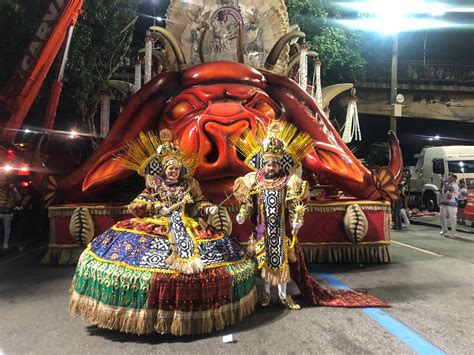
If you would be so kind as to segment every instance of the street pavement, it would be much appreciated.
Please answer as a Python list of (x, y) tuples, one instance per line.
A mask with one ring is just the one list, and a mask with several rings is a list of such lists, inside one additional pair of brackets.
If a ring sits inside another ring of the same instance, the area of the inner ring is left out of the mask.
[[(22, 253), (9, 253), (0, 257), (0, 354), (189, 354), (393, 354), (435, 353), (460, 354), (471, 354), (474, 347), (474, 324), (472, 320), (474, 308), (473, 266), (474, 234), (459, 232), (459, 239), (451, 239), (440, 236), (438, 228), (425, 225), (412, 225), (408, 230), (396, 231), (392, 234), (392, 263), (375, 265), (343, 265), (311, 264), (310, 268), (317, 280), (335, 285), (342, 283), (353, 289), (364, 289), (390, 304), (392, 308), (378, 309), (353, 309), (309, 307), (297, 296), (298, 290), (291, 284), (289, 290), (304, 307), (299, 311), (288, 311), (276, 303), (266, 309), (258, 308), (255, 313), (238, 324), (208, 335), (179, 337), (154, 334), (139, 336), (100, 329), (89, 325), (80, 319), (71, 318), (68, 313), (68, 292), (75, 267), (55, 267), (39, 264), (46, 250), (45, 244), (38, 244)], [(223, 343), (223, 336), (233, 334), (234, 343)]]
[[(410, 217), (410, 221), (414, 224), (421, 225), (425, 225), (437, 227), (441, 228), (440, 221), (439, 212), (434, 212), (430, 215), (423, 215), (415, 217)], [(470, 221), (466, 220), (463, 224), (457, 224), (457, 231), (459, 231), (472, 234), (474, 238), (474, 221)], [(447, 223), (449, 228), (449, 220)]]

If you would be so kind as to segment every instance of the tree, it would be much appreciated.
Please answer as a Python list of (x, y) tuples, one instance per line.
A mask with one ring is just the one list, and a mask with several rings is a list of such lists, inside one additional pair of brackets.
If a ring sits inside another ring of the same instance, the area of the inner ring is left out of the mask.
[(333, 7), (323, 0), (286, 0), (288, 11), (290, 24), (298, 24), (303, 32), (306, 34), (306, 40), (310, 49), (318, 53), (322, 61), (322, 80), (324, 86), (335, 83), (346, 82), (354, 82), (364, 78), (366, 61), (363, 54), (367, 49), (367, 39), (365, 35), (359, 32), (351, 31), (334, 25), (333, 20), (341, 17), (341, 14)]
[[(372, 58), (375, 49), (380, 49), (380, 45), (375, 45), (373, 37), (367, 33), (349, 30), (337, 25), (336, 19), (342, 18), (342, 14), (325, 0), (286, 0), (290, 24), (298, 24), (301, 30), (305, 32), (309, 50), (317, 52), (322, 62), (321, 73), (322, 86), (345, 82), (355, 83), (365, 79), (367, 59)], [(347, 107), (343, 107), (338, 100), (333, 100), (330, 105), (332, 119), (336, 117), (340, 127), (342, 127), (346, 115)]]
[[(64, 78), (64, 86), (58, 112), (58, 117), (65, 113), (70, 117), (76, 117), (78, 122), (68, 122), (69, 127), (78, 125), (87, 129), (95, 137), (96, 127), (95, 118), (99, 103), (101, 92), (107, 87), (107, 83), (113, 73), (117, 68), (121, 58), (129, 52), (134, 28), (134, 21), (139, 0), (84, 0), (83, 13), (79, 17), (73, 36)], [(51, 0), (0, 0), (0, 27), (2, 35), (0, 39), (0, 47), (2, 51), (0, 58), (0, 65), (2, 69), (0, 76), (0, 86), (5, 86), (18, 65), (25, 50), (42, 19)], [(57, 72), (59, 57), (50, 72), (37, 99), (40, 103), (41, 108), (37, 111), (44, 114), (51, 83)], [(37, 123), (42, 120), (36, 117), (31, 120)], [(58, 119), (58, 126), (65, 124)]]
[(64, 98), (71, 102), (80, 120), (80, 125), (86, 125), (91, 135), (96, 136), (96, 122), (95, 117), (98, 110), (101, 92), (107, 88), (109, 79), (118, 67), (121, 58), (129, 52), (133, 34), (136, 10), (138, 6), (138, 0), (86, 0), (84, 4), (84, 13), (79, 19), (73, 38), (64, 80), (65, 82)]
[(3, 33), (0, 37), (0, 66), (2, 69), (0, 72), (0, 88), (6, 86), (8, 81), (19, 65), (22, 57), (32, 37), (43, 17), (50, 0), (29, 0), (28, 2), (19, 0), (0, 0), (0, 33)]

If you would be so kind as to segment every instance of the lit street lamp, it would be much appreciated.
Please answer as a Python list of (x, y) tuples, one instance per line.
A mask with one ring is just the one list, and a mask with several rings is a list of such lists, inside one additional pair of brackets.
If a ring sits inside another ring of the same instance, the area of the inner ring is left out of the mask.
[(390, 129), (396, 133), (397, 127), (396, 117), (401, 116), (397, 100), (397, 80), (398, 58), (398, 33), (404, 32), (433, 29), (456, 27), (456, 25), (445, 21), (438, 20), (434, 20), (432, 16), (441, 16), (448, 12), (472, 12), (473, 8), (465, 8), (455, 7), (442, 2), (432, 2), (424, 0), (365, 0), (354, 2), (342, 2), (337, 5), (347, 9), (354, 10), (367, 16), (356, 20), (340, 20), (339, 23), (357, 29), (377, 32), (388, 35), (392, 35), (392, 52), (390, 96)]
[(391, 106), (390, 115), (390, 130), (396, 133), (397, 131), (397, 123), (395, 110), (397, 105), (396, 101), (397, 91), (398, 55), (398, 33), (394, 33), (392, 37), (392, 52), (391, 75), (391, 87), (390, 102)]

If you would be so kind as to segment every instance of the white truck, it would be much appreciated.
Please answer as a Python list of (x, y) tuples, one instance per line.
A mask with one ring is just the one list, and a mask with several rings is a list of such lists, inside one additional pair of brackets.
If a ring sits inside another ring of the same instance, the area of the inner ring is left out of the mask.
[(464, 178), (468, 186), (474, 186), (474, 146), (457, 145), (457, 146), (424, 147), (420, 154), (414, 155), (418, 160), (415, 166), (406, 170), (406, 184), (405, 191), (407, 202), (410, 207), (425, 208), (431, 211), (437, 211), (440, 197), (440, 193), (441, 179), (451, 173), (457, 174), (458, 180)]

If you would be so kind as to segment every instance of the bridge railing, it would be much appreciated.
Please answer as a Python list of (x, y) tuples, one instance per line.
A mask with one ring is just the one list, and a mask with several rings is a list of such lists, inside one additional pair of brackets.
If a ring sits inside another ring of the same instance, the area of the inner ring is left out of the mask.
[[(398, 66), (398, 82), (405, 83), (431, 84), (438, 85), (453, 85), (474, 86), (474, 64), (470, 64), (453, 62), (440, 62), (432, 61), (428, 62), (418, 61), (399, 61)], [(367, 64), (367, 74), (366, 81), (371, 82), (390, 82), (391, 62), (387, 60), (388, 61), (371, 62)]]

